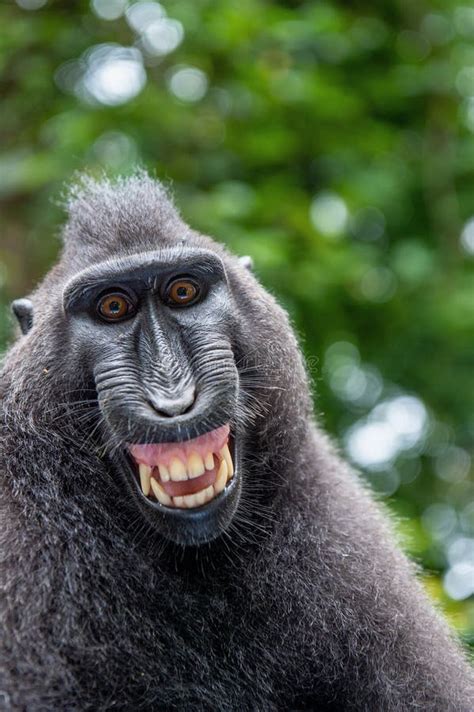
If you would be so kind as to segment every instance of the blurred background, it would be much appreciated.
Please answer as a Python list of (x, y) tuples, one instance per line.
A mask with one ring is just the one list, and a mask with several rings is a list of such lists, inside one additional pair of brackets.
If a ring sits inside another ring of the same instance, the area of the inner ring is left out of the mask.
[(240, 254), (252, 254), (260, 279), (289, 310), (307, 354), (319, 417), (372, 487), (398, 517), (398, 527), (407, 551), (424, 566), (424, 584), (466, 641), (474, 644), (474, 494), (472, 454), (474, 383), (474, 5), (446, 0), (325, 1), (191, 0), (137, 1), (128, 0), (2, 0), (0, 7), (0, 348), (5, 349), (12, 336), (9, 300), (27, 294), (56, 258), (62, 213), (57, 204), (64, 184), (79, 169), (127, 174), (138, 163), (172, 184), (180, 210), (193, 226), (216, 236)]

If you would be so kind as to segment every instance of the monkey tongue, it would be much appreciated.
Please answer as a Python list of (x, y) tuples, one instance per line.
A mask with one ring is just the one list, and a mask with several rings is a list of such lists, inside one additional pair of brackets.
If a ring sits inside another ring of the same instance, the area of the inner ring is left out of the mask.
[(197, 438), (185, 441), (155, 444), (134, 444), (130, 445), (130, 451), (136, 461), (152, 467), (162, 464), (168, 467), (172, 458), (177, 458), (185, 462), (192, 453), (196, 453), (203, 458), (210, 452), (219, 452), (228, 441), (230, 426), (226, 424)]

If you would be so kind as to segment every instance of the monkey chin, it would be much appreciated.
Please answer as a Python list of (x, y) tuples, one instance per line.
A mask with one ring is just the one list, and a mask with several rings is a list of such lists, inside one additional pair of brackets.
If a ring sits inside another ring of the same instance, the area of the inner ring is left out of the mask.
[(134, 501), (149, 524), (166, 539), (182, 546), (198, 546), (209, 542), (216, 538), (228, 528), (238, 506), (241, 491), (240, 458), (235, 439), (230, 435), (230, 426), (226, 424), (196, 438), (184, 441), (160, 443), (130, 444), (115, 457), (117, 468), (124, 477)]

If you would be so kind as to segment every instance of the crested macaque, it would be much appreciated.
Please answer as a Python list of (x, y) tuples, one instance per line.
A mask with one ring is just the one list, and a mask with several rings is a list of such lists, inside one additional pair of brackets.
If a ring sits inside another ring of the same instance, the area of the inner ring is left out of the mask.
[(2, 622), (0, 704), (8, 711), (287, 712), (291, 711), (472, 712), (474, 707), (472, 670), (458, 642), (424, 595), (413, 566), (396, 545), (386, 516), (316, 423), (305, 365), (286, 314), (252, 275), (250, 260), (233, 256), (223, 246), (185, 225), (163, 185), (140, 172), (116, 181), (83, 178), (69, 192), (63, 250), (56, 265), (30, 296), (12, 305), (22, 331), (6, 355), (1, 375)]

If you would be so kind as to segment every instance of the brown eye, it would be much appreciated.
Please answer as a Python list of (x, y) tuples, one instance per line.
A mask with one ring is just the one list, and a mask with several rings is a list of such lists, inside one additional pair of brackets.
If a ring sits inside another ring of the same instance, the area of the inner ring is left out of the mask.
[(189, 305), (198, 295), (198, 287), (192, 282), (188, 280), (182, 279), (181, 280), (177, 280), (170, 285), (167, 294), (168, 301), (174, 305)]
[(134, 310), (134, 306), (131, 302), (125, 295), (118, 293), (114, 293), (112, 294), (108, 294), (99, 300), (97, 308), (99, 314), (105, 321), (118, 321), (130, 315)]

